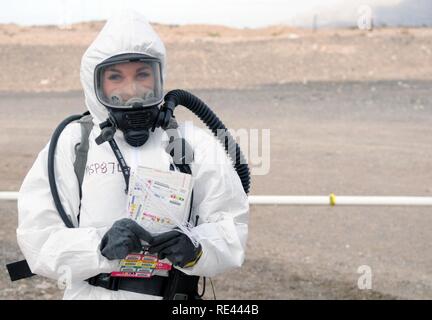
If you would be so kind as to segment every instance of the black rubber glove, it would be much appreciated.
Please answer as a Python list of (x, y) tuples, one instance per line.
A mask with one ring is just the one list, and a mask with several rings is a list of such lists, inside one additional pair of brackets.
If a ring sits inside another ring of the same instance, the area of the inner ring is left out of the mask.
[(182, 233), (176, 230), (172, 230), (153, 237), (151, 244), (148, 251), (151, 253), (158, 253), (159, 259), (167, 258), (173, 265), (181, 267), (193, 267), (201, 256), (202, 252), (201, 244), (196, 248), (189, 237)]
[(152, 242), (152, 235), (140, 226), (132, 219), (125, 218), (115, 222), (111, 228), (107, 231), (102, 239), (100, 246), (101, 254), (110, 260), (125, 258), (129, 253), (135, 252), (139, 252), (142, 250), (141, 239), (149, 243)]

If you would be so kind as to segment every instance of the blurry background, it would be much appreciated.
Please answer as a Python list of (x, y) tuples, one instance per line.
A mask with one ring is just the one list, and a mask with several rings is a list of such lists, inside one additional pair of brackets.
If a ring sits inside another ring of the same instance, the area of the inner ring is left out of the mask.
[(0, 23), (16, 23), (24, 25), (45, 24), (54, 24), (65, 25), (85, 21), (106, 19), (114, 12), (125, 7), (132, 7), (146, 15), (149, 20), (160, 23), (169, 24), (215, 24), (241, 28), (246, 27), (253, 28), (279, 24), (304, 27), (323, 26), (355, 26), (360, 12), (364, 6), (368, 6), (372, 9), (375, 22), (377, 26), (431, 26), (432, 3), (428, 0), (328, 0), (324, 2), (319, 0), (306, 0), (302, 1), (292, 0), (238, 0), (234, 1), (224, 0), (215, 1), (211, 0), (200, 1), (194, 0), (185, 0), (180, 2), (173, 0), (125, 0), (121, 1), (111, 0), (95, 0), (91, 1), (77, 0), (41, 0), (37, 2), (29, 0), (21, 0), (2, 4), (3, 11), (0, 16)]
[[(425, 0), (326, 1), (326, 6), (315, 0), (289, 1), (171, 1), (47, 1), (17, 1), (3, 4), (0, 18), (0, 191), (17, 191), (26, 173), (58, 123), (68, 115), (83, 112), (85, 108), (79, 80), (80, 58), (103, 25), (106, 18), (115, 10), (131, 6), (145, 14), (166, 44), (168, 56), (168, 78), (165, 89), (183, 88), (191, 91), (208, 103), (230, 129), (271, 129), (270, 173), (252, 177), (251, 195), (277, 194), (282, 195), (365, 195), (432, 196), (432, 190), (432, 28), (432, 2)], [(318, 207), (252, 206), (247, 256), (244, 267), (213, 279), (218, 298), (287, 299), (387, 299), (432, 299), (432, 232), (432, 208)], [(16, 244), (15, 231), (17, 223), (16, 203), (2, 201), (0, 205), (0, 299), (54, 299), (62, 296), (54, 281), (36, 277), (11, 284), (3, 266), (22, 257)], [(372, 290), (359, 290), (357, 269), (360, 265), (369, 265), (372, 271)], [(199, 121), (186, 112), (179, 110), (177, 119)], [(213, 298), (212, 290), (208, 284), (206, 298)]]

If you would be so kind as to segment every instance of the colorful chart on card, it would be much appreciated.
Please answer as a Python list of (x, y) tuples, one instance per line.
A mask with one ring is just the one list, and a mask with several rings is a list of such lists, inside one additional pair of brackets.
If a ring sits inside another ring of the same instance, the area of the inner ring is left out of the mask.
[(190, 200), (193, 180), (191, 175), (173, 171), (164, 171), (143, 167), (138, 167), (131, 176), (129, 187), (127, 211), (130, 218), (134, 220), (151, 233), (159, 233), (168, 231), (180, 225), (185, 225), (189, 216)]
[(168, 271), (172, 269), (172, 264), (165, 260), (159, 260), (155, 254), (144, 253), (142, 254), (130, 254), (124, 259), (120, 261), (120, 267), (119, 271), (115, 271), (111, 273), (111, 276), (116, 277), (149, 278), (154, 275), (163, 276), (168, 276)]

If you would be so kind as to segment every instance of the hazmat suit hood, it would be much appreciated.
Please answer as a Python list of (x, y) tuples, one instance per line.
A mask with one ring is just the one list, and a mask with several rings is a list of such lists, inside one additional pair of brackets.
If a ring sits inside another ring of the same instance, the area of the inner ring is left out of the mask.
[(144, 16), (132, 10), (125, 10), (116, 14), (109, 19), (96, 38), (83, 55), (81, 63), (80, 77), (84, 92), (86, 105), (92, 116), (96, 125), (108, 119), (108, 109), (97, 100), (94, 84), (94, 72), (97, 65), (107, 59), (120, 54), (131, 53), (145, 54), (161, 60), (162, 84), (165, 79), (165, 63), (166, 51), (163, 43)]

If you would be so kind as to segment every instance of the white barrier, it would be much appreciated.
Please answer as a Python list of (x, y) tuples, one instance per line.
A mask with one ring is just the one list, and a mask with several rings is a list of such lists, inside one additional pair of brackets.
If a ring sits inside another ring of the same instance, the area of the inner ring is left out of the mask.
[(432, 206), (432, 197), (420, 197), (386, 196), (338, 196), (331, 194), (328, 196), (249, 196), (249, 203), (255, 205), (302, 205), (321, 206), (325, 205), (338, 206)]
[(18, 196), (18, 192), (0, 192), (0, 200), (17, 200)]
[[(252, 205), (296, 205), (319, 206), (331, 205), (332, 206), (412, 206), (432, 206), (432, 197), (415, 197), (393, 196), (338, 196), (331, 194), (328, 196), (277, 196), (271, 195), (249, 196), (249, 203)], [(0, 192), (0, 200), (17, 200), (18, 192)]]

